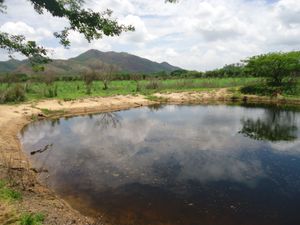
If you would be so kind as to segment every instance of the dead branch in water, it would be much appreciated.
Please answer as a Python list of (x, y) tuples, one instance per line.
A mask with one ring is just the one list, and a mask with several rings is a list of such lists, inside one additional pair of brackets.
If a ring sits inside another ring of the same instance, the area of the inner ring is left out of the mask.
[(53, 144), (49, 144), (47, 145), (43, 148), (35, 151), (33, 151), (29, 154), (34, 155), (37, 153), (42, 153), (46, 151), (51, 147), (53, 146)]

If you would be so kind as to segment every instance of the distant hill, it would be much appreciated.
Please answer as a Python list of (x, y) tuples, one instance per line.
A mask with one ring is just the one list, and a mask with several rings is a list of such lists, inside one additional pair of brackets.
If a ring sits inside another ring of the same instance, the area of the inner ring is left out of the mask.
[[(122, 52), (123, 53), (113, 52), (103, 52), (96, 50), (92, 49), (85, 52), (74, 58), (66, 60), (54, 60), (45, 66), (45, 73), (53, 73), (59, 75), (77, 75), (84, 71), (86, 71), (91, 63), (100, 62), (107, 64), (112, 64), (118, 67), (120, 71), (129, 72), (152, 73), (164, 71), (169, 72), (180, 69), (179, 67), (173, 66), (167, 63), (168, 62), (159, 63), (140, 57), (130, 54)], [(0, 62), (0, 73), (7, 73), (11, 72), (33, 74), (33, 72), (27, 60), (20, 61), (12, 59), (4, 62)]]
[(14, 71), (20, 66), (26, 63), (25, 60), (23, 61), (12, 59), (11, 59), (7, 61), (0, 61), (0, 72), (10, 72)]

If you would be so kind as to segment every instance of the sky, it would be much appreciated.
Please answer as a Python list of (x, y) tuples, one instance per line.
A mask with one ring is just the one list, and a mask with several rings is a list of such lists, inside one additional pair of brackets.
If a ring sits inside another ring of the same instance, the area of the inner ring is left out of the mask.
[[(48, 48), (52, 58), (65, 59), (76, 56), (89, 49), (95, 49), (105, 51), (127, 52), (159, 62), (166, 61), (174, 65), (187, 69), (204, 71), (214, 69), (228, 64), (235, 63), (250, 56), (275, 51), (288, 51), (300, 49), (300, 0), (181, 0), (176, 4), (169, 4), (162, 0), (85, 0), (85, 7), (97, 11), (103, 11), (108, 8), (114, 11), (113, 16), (121, 23), (135, 25), (136, 32), (123, 33), (120, 37), (108, 37), (88, 43), (82, 35), (74, 32), (70, 34), (71, 47), (66, 49), (60, 45), (57, 39), (53, 36), (53, 32), (62, 30), (68, 24), (65, 19), (51, 17), (48, 13), (40, 15), (34, 11), (28, 0), (6, 0), (7, 14), (0, 14), (0, 31), (8, 32), (14, 34), (24, 34), (29, 39), (34, 40)], [(8, 60), (7, 52), (0, 50), (0, 60)], [(16, 58), (22, 58), (16, 54)]]

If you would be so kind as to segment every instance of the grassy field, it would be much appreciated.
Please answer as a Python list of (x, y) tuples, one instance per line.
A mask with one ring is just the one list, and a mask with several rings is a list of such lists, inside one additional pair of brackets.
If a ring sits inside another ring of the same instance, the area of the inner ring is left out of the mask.
[[(45, 99), (49, 98), (48, 91), (49, 88), (53, 90), (56, 87), (57, 94), (54, 98), (65, 100), (71, 100), (91, 96), (111, 96), (116, 95), (139, 94), (150, 95), (157, 92), (170, 92), (195, 91), (210, 90), (220, 88), (227, 88), (238, 87), (258, 83), (260, 79), (254, 78), (204, 78), (200, 79), (157, 80), (149, 80), (151, 81), (144, 80), (139, 82), (137, 91), (137, 83), (134, 81), (113, 81), (109, 84), (109, 88), (107, 90), (103, 90), (103, 86), (102, 82), (98, 81), (93, 82), (91, 95), (86, 94), (86, 87), (83, 81), (58, 81), (53, 83), (50, 87), (43, 83), (35, 83), (27, 84), (26, 99), (28, 101), (32, 100)], [(0, 84), (0, 91), (7, 89), (8, 85), (6, 84)], [(25, 86), (25, 83), (20, 84)]]

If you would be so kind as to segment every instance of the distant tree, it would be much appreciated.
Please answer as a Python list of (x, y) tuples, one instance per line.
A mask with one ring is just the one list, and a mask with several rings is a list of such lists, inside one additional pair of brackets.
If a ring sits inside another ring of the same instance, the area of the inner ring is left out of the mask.
[(104, 64), (103, 66), (103, 70), (98, 74), (98, 78), (102, 81), (103, 85), (103, 90), (107, 90), (109, 88), (108, 86), (109, 84), (114, 78), (115, 73), (118, 71), (118, 67), (112, 64), (107, 64), (109, 65)]
[(136, 90), (134, 91), (139, 92), (141, 90), (140, 81), (141, 79), (142, 81), (143, 77), (140, 73), (134, 73), (130, 75), (130, 79), (134, 81), (135, 81), (136, 85)]
[(170, 73), (170, 76), (173, 77), (182, 77), (189, 71), (182, 69), (177, 69), (179, 70), (175, 70)]
[(86, 88), (86, 94), (90, 95), (92, 91), (93, 82), (96, 80), (97, 76), (95, 72), (96, 71), (90, 70), (86, 70), (86, 71), (82, 73), (82, 80), (84, 81)]
[(276, 86), (282, 86), (284, 82), (292, 82), (299, 75), (300, 67), (300, 52), (296, 51), (292, 51), (294, 52), (282, 53), (283, 52), (265, 54), (251, 57), (244, 61), (246, 65), (245, 69), (248, 74), (259, 77), (267, 78), (268, 84)]
[(189, 71), (185, 74), (182, 74), (182, 77), (191, 78), (202, 78), (203, 77), (203, 73), (198, 71)]
[(204, 77), (210, 78), (211, 77), (218, 77), (222, 76), (222, 72), (221, 74), (220, 70), (216, 69), (214, 70), (210, 70), (205, 72)]
[(244, 70), (244, 64), (240, 63), (235, 63), (237, 64), (232, 64), (226, 65), (221, 69), (222, 73), (221, 72), (222, 76), (223, 77), (241, 77), (245, 75)]

